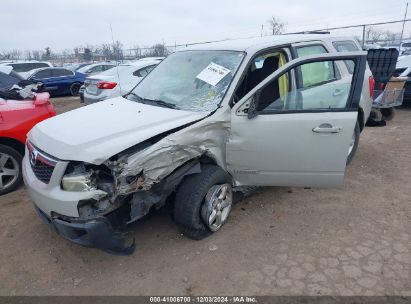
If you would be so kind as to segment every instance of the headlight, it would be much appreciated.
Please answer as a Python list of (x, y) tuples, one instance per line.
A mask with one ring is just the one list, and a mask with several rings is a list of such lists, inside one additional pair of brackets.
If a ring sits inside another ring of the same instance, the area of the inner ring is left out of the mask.
[(93, 179), (93, 173), (94, 172), (90, 171), (89, 172), (79, 173), (74, 173), (65, 175), (62, 179), (62, 188), (67, 191), (77, 191), (75, 192), (88, 191), (95, 190), (96, 188), (96, 182), (94, 177)]

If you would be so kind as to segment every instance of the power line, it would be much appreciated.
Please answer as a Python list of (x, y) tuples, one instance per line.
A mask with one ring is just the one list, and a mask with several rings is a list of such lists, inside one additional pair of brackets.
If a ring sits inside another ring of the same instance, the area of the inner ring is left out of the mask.
[[(387, 24), (391, 24), (405, 22), (411, 21), (411, 19), (401, 19), (403, 20), (398, 20), (382, 22), (373, 23), (361, 24), (344, 26), (329, 28), (325, 28), (313, 30), (309, 30), (314, 32), (319, 31), (325, 31), (341, 29), (345, 29), (358, 27), (371, 26), (382, 25)], [(294, 33), (290, 33), (288, 34), (292, 34)]]

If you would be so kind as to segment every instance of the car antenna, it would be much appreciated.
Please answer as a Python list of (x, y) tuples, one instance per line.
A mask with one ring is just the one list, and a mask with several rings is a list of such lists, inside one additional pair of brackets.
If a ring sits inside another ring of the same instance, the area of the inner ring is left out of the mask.
[[(118, 83), (120, 90), (120, 95), (122, 90), (121, 87), (121, 82), (118, 68), (119, 62), (118, 52), (117, 51), (116, 58), (117, 56), (116, 61), (116, 71), (118, 79)], [(112, 42), (113, 48), (114, 46), (114, 37), (111, 22), (110, 24), (110, 28), (111, 32)]]

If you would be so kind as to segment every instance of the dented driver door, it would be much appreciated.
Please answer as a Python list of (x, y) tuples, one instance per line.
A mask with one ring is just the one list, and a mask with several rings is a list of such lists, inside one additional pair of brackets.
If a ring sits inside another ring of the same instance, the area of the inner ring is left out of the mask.
[[(342, 54), (321, 54), (296, 59), (288, 63), (268, 77), (233, 106), (231, 116), (231, 132), (226, 151), (227, 167), (238, 185), (283, 186), (308, 186), (323, 187), (338, 186), (342, 184), (346, 166), (346, 162), (356, 122), (366, 63), (366, 52), (351, 52)], [(355, 67), (353, 75), (341, 75), (333, 70), (337, 61), (352, 61)], [(280, 77), (288, 77), (288, 91), (279, 91), (278, 86)]]

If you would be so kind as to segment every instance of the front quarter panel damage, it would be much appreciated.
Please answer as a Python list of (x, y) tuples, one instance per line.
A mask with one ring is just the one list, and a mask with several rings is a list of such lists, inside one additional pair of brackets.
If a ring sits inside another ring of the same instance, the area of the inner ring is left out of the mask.
[[(145, 216), (153, 207), (157, 209), (163, 206), (168, 198), (177, 188), (185, 176), (201, 172), (200, 160), (206, 159), (215, 163), (225, 170), (225, 148), (229, 132), (229, 124), (227, 116), (221, 108), (221, 114), (217, 112), (207, 118), (168, 135), (153, 144), (139, 143), (134, 150), (124, 151), (104, 163), (112, 173), (113, 179), (113, 192), (108, 193), (106, 198), (92, 204), (87, 202), (81, 207), (84, 220), (96, 217), (95, 210), (104, 209), (100, 214), (109, 219), (116, 233), (116, 239), (123, 241), (126, 235), (118, 229)], [(131, 247), (124, 248), (123, 252), (127, 254), (133, 251), (135, 244), (133, 240)], [(89, 205), (94, 207), (90, 210)], [(117, 247), (116, 251), (120, 251)]]
[[(138, 152), (127, 157), (113, 169), (113, 163), (106, 164), (114, 170), (116, 179), (118, 195), (126, 195), (141, 190), (149, 190), (154, 184), (158, 183), (177, 169), (189, 161), (205, 155), (214, 160), (220, 167), (225, 168), (225, 145), (228, 137), (229, 125), (226, 115), (216, 114), (166, 137), (154, 144)], [(221, 119), (216, 119), (215, 115)]]

